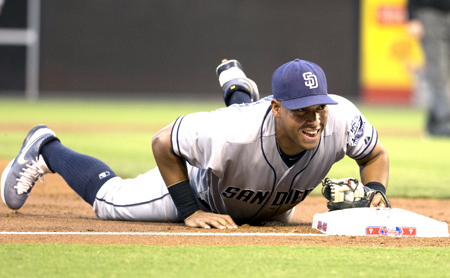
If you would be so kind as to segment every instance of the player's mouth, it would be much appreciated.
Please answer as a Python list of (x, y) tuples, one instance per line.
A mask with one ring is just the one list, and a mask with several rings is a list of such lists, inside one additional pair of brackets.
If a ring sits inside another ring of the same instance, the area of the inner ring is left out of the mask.
[(320, 129), (315, 129), (317, 130), (303, 130), (302, 133), (307, 139), (314, 140), (319, 136)]

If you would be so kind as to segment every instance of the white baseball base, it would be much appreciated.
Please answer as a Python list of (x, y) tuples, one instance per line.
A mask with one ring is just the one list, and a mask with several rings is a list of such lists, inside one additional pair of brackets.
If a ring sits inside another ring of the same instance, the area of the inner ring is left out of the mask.
[(417, 237), (449, 237), (448, 223), (446, 223), (405, 210), (396, 208), (354, 208), (334, 211), (314, 215), (312, 227), (328, 235), (363, 236), (386, 236)]

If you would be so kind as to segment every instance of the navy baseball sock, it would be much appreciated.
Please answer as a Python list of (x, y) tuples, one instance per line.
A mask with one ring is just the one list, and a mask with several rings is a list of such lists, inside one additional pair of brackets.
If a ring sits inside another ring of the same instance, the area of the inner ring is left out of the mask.
[(241, 91), (234, 91), (226, 104), (228, 106), (235, 104), (250, 103), (251, 103), (251, 98), (249, 94), (245, 92)]
[(70, 187), (89, 204), (93, 205), (97, 192), (105, 182), (114, 177), (116, 177), (115, 173), (103, 162), (96, 158), (76, 152), (64, 146), (58, 141), (54, 140), (46, 144), (42, 148), (41, 153), (47, 165), (52, 171), (61, 175)]

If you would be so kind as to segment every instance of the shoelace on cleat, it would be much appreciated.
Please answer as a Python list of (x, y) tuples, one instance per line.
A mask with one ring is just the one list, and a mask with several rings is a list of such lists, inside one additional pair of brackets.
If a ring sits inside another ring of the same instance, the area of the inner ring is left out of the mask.
[[(18, 190), (17, 191), (19, 195), (26, 193), (32, 188), (38, 179), (42, 182), (44, 181), (44, 176), (46, 173), (40, 167), (38, 162), (34, 160), (32, 160), (32, 164), (28, 164), (27, 163), (26, 168), (22, 168), (23, 172), (20, 172), (21, 177), (16, 179), (16, 181), (18, 181), (17, 185), (13, 187)], [(42, 176), (42, 180), (40, 179)]]

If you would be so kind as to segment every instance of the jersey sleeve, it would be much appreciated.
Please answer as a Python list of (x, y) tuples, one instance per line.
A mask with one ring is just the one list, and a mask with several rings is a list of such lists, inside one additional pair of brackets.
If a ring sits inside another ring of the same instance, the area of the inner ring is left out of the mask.
[(244, 145), (255, 140), (259, 140), (260, 126), (265, 115), (270, 106), (271, 98), (265, 98), (259, 101), (249, 104), (234, 105), (216, 110), (211, 112), (203, 112), (195, 113), (180, 117), (174, 123), (171, 135), (172, 149), (174, 154), (183, 158), (191, 165), (201, 169), (213, 169), (218, 176), (229, 161), (223, 161), (232, 155), (240, 156), (239, 150), (235, 146)]
[(361, 159), (365, 157), (371, 153), (375, 147), (378, 141), (378, 134), (375, 128), (366, 120), (364, 116), (360, 114), (361, 115), (355, 115), (355, 117), (351, 120), (348, 131), (348, 136), (349, 134), (347, 145), (348, 143), (347, 155), (352, 158), (356, 160)]
[(222, 157), (222, 153), (226, 144), (226, 137), (223, 130), (223, 120), (220, 112), (199, 112), (180, 117), (175, 121), (173, 127), (171, 135), (172, 150), (175, 155), (182, 157), (191, 165), (202, 169), (206, 169), (211, 168), (216, 170), (220, 168)]
[(343, 99), (338, 100), (340, 104), (342, 103), (343, 112), (345, 125), (346, 126), (345, 135), (347, 146), (346, 155), (356, 160), (361, 159), (365, 157), (371, 153), (375, 147), (378, 141), (378, 134), (376, 130), (362, 114), (356, 107), (354, 104), (347, 100), (342, 98)]

